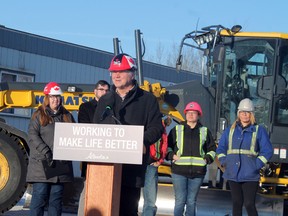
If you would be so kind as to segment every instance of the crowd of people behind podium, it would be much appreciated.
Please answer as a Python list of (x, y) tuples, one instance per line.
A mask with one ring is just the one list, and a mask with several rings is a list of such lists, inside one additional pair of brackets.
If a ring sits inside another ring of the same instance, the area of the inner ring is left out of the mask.
[[(170, 162), (172, 180), (175, 198), (174, 215), (179, 216), (185, 215), (190, 216), (196, 215), (196, 209), (197, 197), (207, 171), (207, 166), (213, 163), (216, 158), (223, 173), (223, 177), (228, 183), (231, 191), (233, 216), (240, 216), (244, 205), (249, 216), (258, 215), (255, 202), (259, 179), (259, 171), (269, 160), (272, 156), (272, 146), (265, 128), (257, 124), (254, 114), (254, 106), (251, 100), (247, 98), (240, 101), (237, 111), (237, 118), (233, 124), (224, 130), (217, 146), (209, 128), (201, 123), (201, 118), (204, 114), (198, 101), (191, 101), (185, 106), (184, 113), (185, 121), (177, 123), (168, 132), (166, 128), (172, 124), (172, 116), (162, 116), (156, 97), (151, 93), (145, 91), (140, 88), (135, 78), (137, 67), (134, 59), (128, 55), (123, 53), (113, 57), (108, 71), (111, 73), (112, 85), (103, 80), (97, 82), (94, 89), (95, 99), (89, 102), (83, 103), (80, 107), (78, 115), (78, 122), (83, 123), (137, 125), (144, 125), (143, 150), (142, 165), (123, 164), (121, 186), (119, 216), (137, 216), (142, 187), (144, 202), (142, 216), (155, 216), (157, 212), (156, 202), (158, 187), (158, 168), (164, 161)], [(27, 177), (27, 182), (33, 184), (33, 190), (30, 211), (31, 216), (43, 216), (45, 207), (48, 207), (48, 215), (59, 216), (62, 212), (62, 201), (65, 182), (73, 182), (73, 171), (71, 161), (59, 161), (53, 160), (53, 142), (55, 122), (75, 122), (73, 116), (66, 110), (62, 104), (61, 96), (63, 93), (59, 84), (55, 82), (50, 82), (44, 87), (45, 101), (33, 114), (29, 126), (29, 143), (30, 153)], [(78, 215), (84, 215), (85, 185), (80, 200)], [(85, 180), (87, 163), (83, 162), (81, 175)], [(108, 113), (103, 114), (107, 106), (111, 107)], [(50, 174), (55, 171), (53, 176), (48, 176), (48, 169)], [(215, 180), (212, 185), (216, 187)]]

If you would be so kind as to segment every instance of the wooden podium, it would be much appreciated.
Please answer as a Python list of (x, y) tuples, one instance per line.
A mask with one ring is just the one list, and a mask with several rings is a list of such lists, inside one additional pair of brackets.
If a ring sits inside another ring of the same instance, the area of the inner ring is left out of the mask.
[(118, 216), (119, 214), (120, 202), (121, 184), (122, 168), (122, 164), (93, 163), (88, 163), (87, 167), (86, 182), (86, 192), (85, 197), (84, 216)]
[(68, 123), (56, 122), (55, 125), (53, 159), (58, 160), (83, 161), (88, 162), (86, 176), (84, 214), (86, 216), (119, 216), (122, 169), (122, 164), (142, 164), (143, 148), (144, 126), (130, 125), (121, 125), (77, 123)]

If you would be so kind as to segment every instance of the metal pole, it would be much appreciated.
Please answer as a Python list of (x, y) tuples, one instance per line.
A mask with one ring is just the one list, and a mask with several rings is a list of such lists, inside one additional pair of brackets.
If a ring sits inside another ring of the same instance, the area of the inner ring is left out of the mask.
[(139, 29), (137, 30), (135, 30), (135, 41), (136, 51), (136, 55), (138, 71), (138, 83), (139, 85), (143, 85), (143, 65), (142, 58), (141, 41), (141, 33)]
[(120, 42), (118, 38), (113, 38), (113, 44), (114, 50), (114, 54), (117, 55), (119, 54), (119, 42)]

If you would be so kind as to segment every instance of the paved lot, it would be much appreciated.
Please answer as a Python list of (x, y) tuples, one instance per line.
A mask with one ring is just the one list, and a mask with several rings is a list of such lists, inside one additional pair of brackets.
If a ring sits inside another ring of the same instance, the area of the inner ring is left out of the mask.
[[(198, 203), (197, 207), (198, 209), (197, 216), (205, 216), (209, 215), (218, 216), (227, 216), (232, 215), (231, 210), (231, 200), (230, 191), (226, 191), (215, 189), (209, 189), (201, 188), (198, 198)], [(158, 216), (168, 216), (173, 215), (174, 201), (174, 197), (173, 188), (170, 186), (166, 186), (160, 185), (159, 190), (157, 201), (158, 210), (157, 213)], [(283, 216), (283, 208), (284, 204), (283, 200), (277, 199), (266, 198), (262, 196), (258, 195), (257, 198), (256, 203), (259, 215), (264, 216), (279, 215)], [(9, 211), (3, 214), (2, 216), (29, 216), (29, 209), (23, 207), (25, 197), (23, 197), (19, 203), (13, 208)], [(139, 212), (143, 211), (142, 210), (143, 200), (142, 197), (139, 204)], [(76, 216), (76, 213), (73, 214), (65, 212), (61, 215), (66, 216)], [(243, 215), (247, 215), (244, 210)], [(47, 216), (47, 214), (44, 215)]]
[[(168, 216), (173, 215), (173, 211), (174, 201), (171, 197), (171, 187), (169, 187), (169, 190), (166, 190), (166, 187), (160, 187), (159, 190), (159, 197), (157, 201), (157, 205), (159, 210), (157, 215), (160, 216)], [(25, 201), (26, 193), (16, 206), (13, 207), (10, 211), (6, 212), (0, 216), (29, 216), (29, 209), (27, 208), (23, 208)], [(61, 216), (75, 216), (78, 214), (74, 213), (63, 212)], [(139, 203), (139, 212), (141, 213), (142, 212), (143, 200), (141, 196), (141, 199)], [(45, 211), (45, 216), (47, 216), (47, 214)]]

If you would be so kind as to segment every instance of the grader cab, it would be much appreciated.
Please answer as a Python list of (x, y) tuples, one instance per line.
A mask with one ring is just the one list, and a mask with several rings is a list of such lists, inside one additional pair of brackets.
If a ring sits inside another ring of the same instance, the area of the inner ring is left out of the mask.
[(240, 101), (245, 98), (250, 98), (255, 105), (255, 115), (257, 123), (264, 126), (267, 130), (274, 150), (274, 153), (272, 158), (263, 170), (260, 182), (263, 188), (263, 192), (268, 196), (281, 196), (286, 199), (288, 179), (288, 156), (287, 152), (288, 148), (288, 136), (287, 132), (288, 126), (288, 89), (287, 85), (288, 79), (288, 34), (281, 33), (249, 32), (241, 32), (242, 27), (239, 25), (234, 26), (230, 29), (220, 25), (214, 25), (203, 28), (199, 31), (193, 31), (185, 35), (181, 42), (179, 55), (176, 66), (179, 70), (183, 64), (183, 57), (189, 48), (193, 52), (198, 52), (202, 58), (204, 66), (200, 72), (203, 78), (201, 83), (193, 81), (186, 83), (184, 89), (182, 84), (166, 88), (167, 92), (176, 94), (181, 92), (180, 97), (182, 102), (173, 106), (178, 110), (183, 110), (183, 104), (187, 103), (192, 100), (198, 101), (204, 108), (202, 122), (210, 128), (217, 142), (225, 128), (233, 123), (237, 116), (237, 107)]

